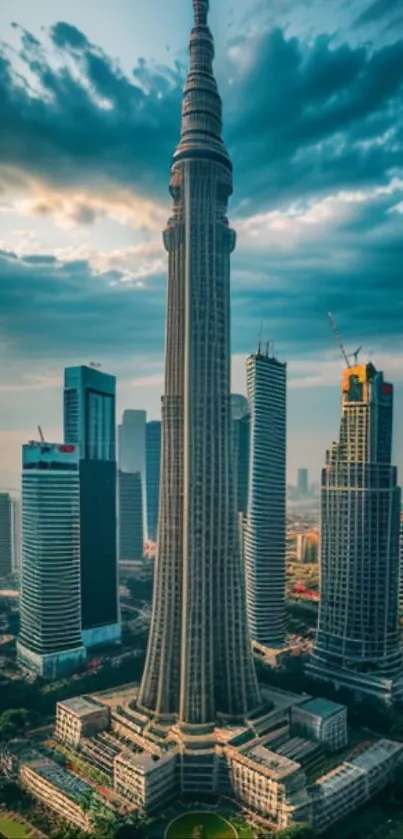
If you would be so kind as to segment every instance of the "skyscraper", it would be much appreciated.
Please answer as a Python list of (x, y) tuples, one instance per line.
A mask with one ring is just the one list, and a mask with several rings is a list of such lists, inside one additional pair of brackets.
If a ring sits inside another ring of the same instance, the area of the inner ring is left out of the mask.
[(147, 504), (147, 523), (148, 537), (152, 542), (157, 542), (158, 526), (159, 494), (160, 476), (161, 444), (161, 421), (152, 421), (147, 423), (146, 428), (146, 482)]
[(17, 649), (18, 661), (45, 678), (57, 678), (69, 674), (85, 661), (86, 655), (82, 642), (81, 629), (79, 479), (76, 446), (32, 442), (23, 446), (22, 501), (22, 549), (23, 556), (20, 601), (20, 630)]
[(247, 374), (247, 388), (250, 410), (250, 456), (248, 506), (243, 535), (247, 583), (247, 600), (249, 627), (253, 641), (266, 647), (278, 647), (284, 645), (285, 633), (285, 567), (286, 545), (286, 365), (260, 350), (248, 357), (246, 364)]
[(327, 453), (326, 465), (322, 472), (321, 493), (321, 595), (317, 635), (311, 665), (312, 675), (352, 688), (356, 691), (390, 699), (402, 689), (398, 615), (400, 490), (397, 484), (397, 470), (391, 463), (393, 399), (393, 387), (372, 364), (361, 364), (344, 370), (342, 389), (342, 408), (339, 439)]
[(299, 497), (306, 498), (309, 492), (309, 485), (308, 483), (309, 473), (307, 468), (299, 468), (297, 475), (297, 486)]
[(400, 518), (400, 562), (399, 593), (399, 615), (401, 621), (403, 618), (403, 511)]
[(10, 576), (12, 572), (12, 497), (7, 493), (0, 493), (0, 578), (6, 578)]
[(142, 487), (141, 476), (139, 472), (133, 474), (125, 472), (119, 470), (118, 474), (119, 530), (119, 557), (121, 561), (134, 561), (142, 559), (144, 547), (143, 530)]
[[(146, 412), (142, 410), (124, 410), (122, 421), (118, 428), (118, 448), (119, 482), (118, 504), (119, 512), (119, 560), (130, 560), (139, 559), (143, 554), (144, 535), (146, 531), (146, 513), (145, 509), (146, 501), (145, 476), (146, 442)], [(142, 548), (139, 553), (139, 544)], [(131, 476), (131, 478), (122, 475)]]
[(250, 424), (249, 406), (247, 398), (245, 396), (237, 394), (231, 394), (231, 408), (234, 448), (234, 468), (236, 488), (236, 505), (238, 514), (246, 515), (248, 494), (249, 466)]
[(117, 553), (115, 410), (115, 378), (91, 367), (82, 366), (65, 369), (64, 406), (64, 442), (78, 446), (79, 457), (81, 554), (81, 589), (83, 642), (88, 647), (119, 641), (120, 630), (118, 602)]
[(221, 715), (232, 718), (245, 718), (260, 702), (247, 625), (244, 574), (240, 554), (233, 478), (230, 391), (230, 255), (235, 246), (235, 232), (229, 227), (226, 212), (232, 189), (232, 166), (221, 136), (222, 126), (221, 103), (212, 69), (214, 44), (207, 22), (209, 0), (193, 0), (195, 22), (190, 41), (190, 69), (184, 91), (181, 140), (173, 159), (170, 190), (173, 200), (173, 212), (163, 236), (169, 259), (165, 389), (162, 406), (162, 454), (159, 540), (155, 574), (152, 617), (146, 661), (138, 699), (139, 705), (154, 715), (178, 719), (184, 731), (206, 730)]
[(19, 499), (12, 498), (12, 574), (19, 583), (21, 580), (21, 507)]

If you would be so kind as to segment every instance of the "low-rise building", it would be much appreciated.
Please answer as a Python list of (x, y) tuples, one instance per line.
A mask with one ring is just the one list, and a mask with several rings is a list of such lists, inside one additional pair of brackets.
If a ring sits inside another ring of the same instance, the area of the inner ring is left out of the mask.
[(20, 771), (20, 779), (22, 784), (30, 793), (56, 812), (64, 819), (70, 822), (86, 832), (90, 832), (93, 827), (90, 812), (91, 800), (94, 794), (92, 787), (84, 781), (61, 767), (51, 760), (46, 758), (42, 758), (37, 760), (21, 764)]
[(175, 783), (177, 763), (177, 754), (174, 750), (160, 755), (152, 755), (146, 752), (136, 753), (127, 749), (116, 756), (114, 763), (114, 788), (122, 796), (130, 800), (142, 811), (152, 811), (171, 798), (175, 788)]
[(90, 738), (99, 732), (108, 728), (110, 721), (110, 711), (108, 706), (97, 702), (90, 697), (81, 696), (69, 699), (57, 703), (56, 717), (55, 738), (63, 744), (73, 747), (77, 747), (82, 738)]
[(319, 698), (314, 698), (292, 708), (291, 713), (291, 723), (292, 729), (297, 735), (311, 739), (321, 743), (329, 751), (337, 751), (348, 744), (347, 710), (345, 706), (327, 699)]

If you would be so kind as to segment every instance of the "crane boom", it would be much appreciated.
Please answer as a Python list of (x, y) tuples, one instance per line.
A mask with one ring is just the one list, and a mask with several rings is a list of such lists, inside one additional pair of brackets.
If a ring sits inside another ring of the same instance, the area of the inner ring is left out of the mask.
[(45, 440), (42, 429), (40, 425), (38, 425), (37, 428), (41, 443), (45, 443)]
[(345, 350), (340, 333), (339, 332), (334, 316), (329, 312), (328, 314), (332, 329), (337, 341), (344, 359), (346, 363), (347, 368), (350, 368), (349, 358), (348, 357)]

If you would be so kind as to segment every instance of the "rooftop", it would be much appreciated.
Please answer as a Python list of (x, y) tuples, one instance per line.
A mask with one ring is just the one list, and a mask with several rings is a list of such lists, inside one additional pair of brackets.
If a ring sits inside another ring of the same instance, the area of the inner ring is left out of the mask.
[(66, 770), (48, 758), (43, 758), (24, 764), (30, 769), (58, 788), (68, 797), (75, 801), (79, 799), (86, 798), (93, 795), (93, 789), (89, 784), (80, 778)]
[(259, 744), (246, 751), (244, 755), (257, 764), (265, 768), (270, 776), (276, 779), (285, 778), (300, 769), (300, 765), (296, 762), (269, 750), (263, 744)]
[(343, 705), (324, 698), (313, 698), (300, 705), (301, 709), (308, 713), (322, 718), (327, 719), (345, 710), (345, 706)]
[(102, 706), (89, 697), (80, 696), (61, 701), (57, 704), (62, 708), (66, 709), (81, 717), (98, 710), (102, 710)]
[(358, 755), (350, 759), (346, 758), (346, 764), (368, 771), (374, 766), (377, 766), (390, 757), (396, 755), (403, 750), (403, 743), (385, 739), (381, 739), (370, 745)]
[(131, 751), (125, 751), (116, 756), (115, 760), (116, 762), (130, 765), (136, 768), (144, 774), (148, 774), (163, 764), (172, 759), (173, 753), (169, 752), (162, 754), (156, 760), (149, 752), (135, 753)]

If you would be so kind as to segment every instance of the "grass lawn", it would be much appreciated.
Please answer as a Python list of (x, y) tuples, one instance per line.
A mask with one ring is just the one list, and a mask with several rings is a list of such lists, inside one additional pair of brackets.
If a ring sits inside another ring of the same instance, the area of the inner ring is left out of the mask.
[(165, 835), (165, 839), (193, 839), (196, 834), (195, 829), (201, 827), (202, 829), (199, 835), (199, 839), (238, 839), (238, 834), (234, 827), (227, 821), (216, 813), (199, 811), (199, 812), (186, 813), (173, 820), (168, 827)]
[(24, 825), (18, 823), (8, 818), (2, 817), (0, 815), (0, 837), (5, 837), (5, 839), (28, 839), (29, 835)]

